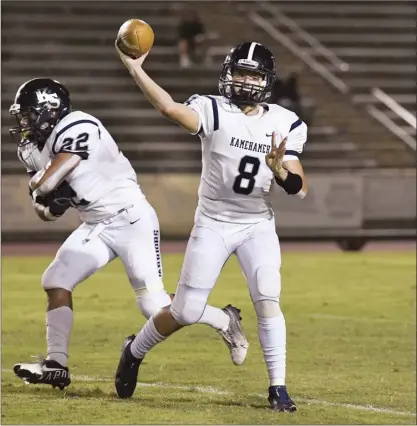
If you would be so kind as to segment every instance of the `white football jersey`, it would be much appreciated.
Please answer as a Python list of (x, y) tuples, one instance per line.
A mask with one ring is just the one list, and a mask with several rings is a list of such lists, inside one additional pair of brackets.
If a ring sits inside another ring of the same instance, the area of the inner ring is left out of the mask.
[(275, 104), (262, 104), (258, 115), (248, 116), (226, 98), (219, 96), (204, 96), (194, 95), (185, 103), (200, 116), (200, 129), (198, 133), (202, 142), (202, 175), (198, 193), (199, 197), (198, 209), (204, 214), (220, 221), (239, 223), (254, 223), (273, 217), (270, 193), (274, 177), (272, 172), (265, 163), (265, 156), (271, 149), (272, 132), (276, 131), (277, 145), (287, 136), (286, 150), (284, 161), (297, 160), (302, 151), (307, 138), (307, 126), (296, 114)]
[(34, 150), (29, 146), (19, 148), (18, 155), (22, 162), (26, 165), (28, 172), (40, 170), (59, 153), (73, 153), (79, 155), (82, 159), (78, 166), (66, 176), (65, 181), (69, 184), (73, 191), (72, 205), (78, 210), (83, 221), (89, 223), (97, 223), (113, 215), (121, 209), (144, 197), (137, 182), (136, 174), (129, 161), (120, 150), (112, 137), (100, 121), (92, 115), (79, 111), (75, 111), (64, 117), (54, 129), (42, 150)]

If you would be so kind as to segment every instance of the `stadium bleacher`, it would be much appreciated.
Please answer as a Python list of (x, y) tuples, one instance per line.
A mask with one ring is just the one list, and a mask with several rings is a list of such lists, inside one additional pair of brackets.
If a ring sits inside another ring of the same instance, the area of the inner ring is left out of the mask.
[[(415, 32), (416, 8), (414, 3), (401, 1), (388, 4), (380, 2), (356, 2), (342, 1), (334, 2), (330, 8), (327, 2), (308, 3), (283, 1), (276, 4), (283, 13), (349, 65), (349, 69), (346, 73), (333, 66), (333, 71), (345, 80), (354, 93), (354, 102), (359, 104), (377, 103), (377, 99), (370, 93), (370, 89), (378, 87), (397, 101), (415, 116), (416, 110), (415, 81)], [(317, 55), (316, 51), (306, 44), (304, 39), (295, 35), (299, 43), (312, 55)], [(404, 126), (404, 130), (415, 136), (415, 129), (410, 126)], [(398, 122), (398, 117), (386, 108), (385, 112), (394, 120)]]
[[(16, 148), (9, 139), (8, 128), (13, 124), (7, 112), (18, 86), (27, 79), (42, 76), (52, 77), (67, 85), (71, 92), (75, 108), (85, 110), (101, 119), (138, 172), (199, 172), (201, 167), (199, 141), (174, 124), (160, 116), (143, 96), (119, 61), (113, 45), (120, 24), (131, 17), (140, 17), (151, 24), (156, 34), (155, 46), (146, 61), (145, 70), (179, 101), (184, 101), (192, 94), (217, 93), (217, 83), (222, 60), (230, 47), (244, 39), (255, 39), (268, 45), (277, 57), (278, 67), (284, 68), (300, 67), (299, 61), (263, 31), (248, 23), (245, 15), (236, 13), (234, 4), (227, 2), (215, 9), (204, 3), (199, 5), (207, 28), (220, 34), (210, 50), (211, 63), (188, 70), (179, 70), (176, 43), (176, 28), (180, 12), (173, 3), (165, 2), (76, 2), (65, 3), (37, 2), (37, 9), (29, 14), (22, 13), (28, 2), (7, 2), (3, 7), (2, 20), (3, 31), (2, 108), (2, 173), (23, 173), (15, 154)], [(359, 27), (368, 35), (364, 40), (358, 31), (345, 38), (349, 19), (354, 19), (356, 11), (351, 15), (334, 5), (326, 15), (324, 6), (319, 7), (322, 13), (310, 13), (292, 2), (280, 2), (282, 9), (310, 31), (317, 27), (315, 20), (321, 21), (319, 37), (324, 42), (331, 39), (331, 45), (351, 66), (352, 76), (349, 81), (355, 91), (353, 104), (344, 96), (336, 92), (321, 78), (305, 68), (301, 76), (301, 93), (316, 102), (314, 121), (309, 130), (309, 139), (304, 158), (304, 164), (307, 169), (322, 170), (338, 168), (391, 167), (413, 165), (413, 158), (406, 146), (364, 111), (363, 104), (370, 97), (366, 82), (387, 82), (382, 88), (411, 109), (409, 100), (414, 96), (408, 87), (412, 65), (407, 55), (410, 49), (410, 28), (401, 24), (397, 17), (391, 27), (397, 30), (395, 43), (381, 48), (372, 45), (376, 31), (383, 34), (387, 28), (372, 26), (373, 32), (366, 25), (366, 13), (374, 13), (373, 9), (364, 9), (363, 25)], [(390, 61), (390, 67), (386, 68), (388, 50), (394, 48), (400, 54), (401, 63)], [(407, 10), (401, 5), (398, 16), (406, 20)], [(338, 15), (342, 24), (330, 25)], [(372, 57), (365, 54), (371, 49), (376, 53)], [(331, 32), (331, 28), (337, 29), (337, 37)], [(388, 19), (381, 13), (381, 23)]]

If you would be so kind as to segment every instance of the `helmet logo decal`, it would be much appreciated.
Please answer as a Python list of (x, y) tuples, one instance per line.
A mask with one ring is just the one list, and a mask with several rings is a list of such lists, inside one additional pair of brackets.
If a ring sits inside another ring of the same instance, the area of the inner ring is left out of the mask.
[(58, 108), (60, 105), (60, 100), (57, 94), (55, 93), (48, 93), (46, 89), (41, 89), (43, 90), (37, 90), (36, 93), (38, 103), (47, 103), (53, 108)]

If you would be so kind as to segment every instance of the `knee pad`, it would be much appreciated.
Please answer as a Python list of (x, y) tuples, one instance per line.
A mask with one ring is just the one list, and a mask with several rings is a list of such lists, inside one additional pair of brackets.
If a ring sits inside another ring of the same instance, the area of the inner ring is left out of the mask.
[(251, 292), (252, 299), (255, 304), (260, 301), (267, 300), (273, 301), (279, 303), (280, 294), (281, 290), (281, 278), (279, 269), (275, 267), (269, 266), (261, 266), (256, 272), (256, 281), (255, 288)]
[(103, 253), (85, 252), (76, 245), (72, 248), (71, 244), (66, 242), (58, 251), (55, 258), (45, 271), (42, 278), (42, 285), (45, 290), (57, 288), (61, 288), (66, 290), (72, 292), (77, 285), (86, 279), (107, 263), (108, 259), (108, 253), (107, 248), (104, 256)]
[(55, 259), (48, 267), (43, 274), (42, 279), (42, 286), (45, 290), (49, 290), (57, 288), (61, 288), (66, 290), (72, 292), (74, 288), (78, 283), (74, 277), (75, 276), (68, 273), (68, 270), (59, 259)]
[(146, 288), (135, 290), (136, 298), (136, 303), (140, 311), (145, 318), (148, 319), (153, 315), (157, 313), (160, 309), (171, 304), (171, 300), (169, 296), (165, 290), (151, 291)]
[(211, 290), (193, 288), (186, 285), (179, 285), (176, 293), (171, 305), (170, 311), (175, 320), (181, 325), (191, 325), (199, 321), (203, 314)]
[(132, 289), (136, 292), (144, 290), (148, 290), (150, 293), (154, 293), (162, 291), (165, 291), (163, 282), (162, 278), (154, 274), (149, 274), (141, 276), (138, 274), (135, 276), (129, 276), (129, 279)]

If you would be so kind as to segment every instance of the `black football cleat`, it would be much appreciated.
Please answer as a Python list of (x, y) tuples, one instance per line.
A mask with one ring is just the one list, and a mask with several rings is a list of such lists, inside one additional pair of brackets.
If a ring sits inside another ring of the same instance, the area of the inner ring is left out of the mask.
[(268, 400), (271, 406), (272, 410), (280, 412), (295, 412), (297, 409), (295, 403), (292, 401), (287, 392), (286, 386), (269, 386), (269, 393)]
[(36, 363), (26, 363), (28, 364), (21, 363), (15, 364), (13, 368), (15, 375), (23, 380), (26, 384), (45, 384), (50, 385), (55, 388), (56, 387), (62, 390), (71, 384), (70, 373), (68, 367), (65, 367), (53, 360), (42, 360)]
[(119, 398), (130, 398), (134, 393), (137, 383), (139, 367), (143, 359), (139, 359), (133, 356), (130, 350), (130, 347), (136, 335), (132, 335), (126, 338), (122, 347), (122, 352), (115, 376), (115, 386), (117, 394)]
[(244, 361), (246, 357), (248, 350), (249, 344), (245, 336), (241, 323), (240, 309), (236, 308), (229, 304), (229, 305), (222, 309), (230, 318), (229, 326), (226, 331), (218, 330), (218, 332), (222, 337), (229, 349), (232, 361), (235, 365), (241, 365)]

